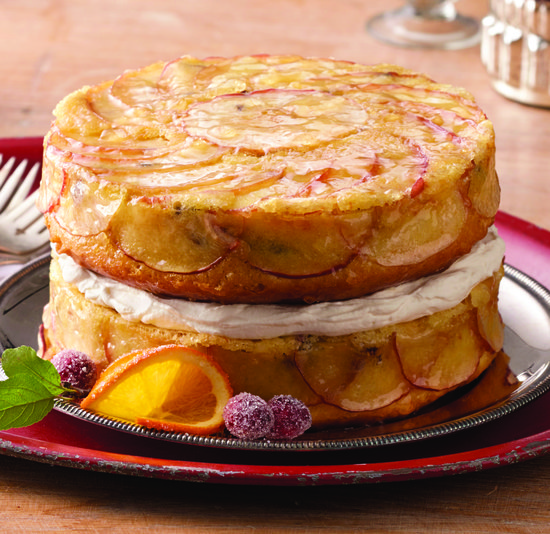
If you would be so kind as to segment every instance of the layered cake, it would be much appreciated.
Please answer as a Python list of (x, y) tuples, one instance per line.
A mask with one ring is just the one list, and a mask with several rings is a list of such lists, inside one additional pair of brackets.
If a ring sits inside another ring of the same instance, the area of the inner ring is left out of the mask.
[(481, 375), (501, 349), (503, 328), (496, 303), (505, 247), (493, 227), (500, 191), (494, 167), (494, 135), (491, 123), (468, 92), (393, 65), (367, 66), (341, 61), (295, 57), (255, 56), (201, 60), (187, 57), (125, 73), (115, 80), (84, 88), (66, 97), (55, 109), (55, 120), (45, 140), (40, 206), (45, 215), (53, 246), (50, 301), (44, 312), (43, 356), (48, 359), (65, 347), (86, 351), (101, 369), (132, 350), (174, 343), (202, 350), (225, 370), (235, 392), (247, 391), (265, 398), (281, 394), (292, 395), (308, 404), (316, 427), (376, 422), (406, 416)]

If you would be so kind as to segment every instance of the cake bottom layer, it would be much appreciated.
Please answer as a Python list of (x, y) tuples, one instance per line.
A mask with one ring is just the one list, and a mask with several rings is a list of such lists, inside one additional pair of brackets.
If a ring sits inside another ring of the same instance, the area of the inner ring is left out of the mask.
[(502, 348), (504, 328), (497, 307), (499, 283), (503, 275), (502, 269), (473, 288), (467, 298), (454, 307), (415, 320), (343, 336), (296, 335), (265, 339), (234, 339), (214, 335), (167, 329), (125, 320), (112, 309), (91, 303), (72, 285), (63, 280), (55, 258), (51, 266), (50, 300), (44, 311), (41, 340), (43, 357), (48, 359), (66, 347), (86, 352), (103, 369), (111, 362), (131, 351), (168, 344), (176, 344), (191, 347), (209, 354), (227, 374), (235, 394), (246, 391), (268, 399), (277, 394), (289, 394), (301, 400), (310, 407), (315, 428), (371, 424), (409, 416), (447, 393), (476, 379), (491, 363)]

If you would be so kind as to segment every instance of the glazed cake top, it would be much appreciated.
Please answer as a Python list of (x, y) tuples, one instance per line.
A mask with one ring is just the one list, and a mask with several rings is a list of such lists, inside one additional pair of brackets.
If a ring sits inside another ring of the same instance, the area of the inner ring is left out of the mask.
[(132, 191), (147, 191), (158, 196), (163, 194), (197, 209), (257, 209), (272, 212), (308, 213), (314, 210), (347, 211), (384, 205), (421, 192), (434, 193), (446, 188), (495, 151), (492, 125), (467, 91), (436, 83), (425, 76), (391, 65), (366, 66), (348, 62), (285, 56), (252, 56), (248, 57), (198, 59), (187, 57), (124, 73), (117, 79), (71, 93), (55, 109), (55, 120), (46, 140), (46, 154), (83, 179), (105, 181)]

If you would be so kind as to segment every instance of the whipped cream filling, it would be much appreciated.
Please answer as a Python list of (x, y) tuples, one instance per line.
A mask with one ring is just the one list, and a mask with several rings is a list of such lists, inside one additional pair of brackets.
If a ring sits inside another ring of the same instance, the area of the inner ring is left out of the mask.
[(289, 335), (307, 334), (333, 336), (346, 335), (412, 320), (454, 307), (466, 298), (475, 285), (494, 274), (500, 268), (506, 247), (493, 226), (486, 236), (473, 247), (470, 253), (460, 258), (443, 272), (385, 289), (364, 297), (342, 301), (297, 305), (263, 304), (222, 304), (206, 302), (194, 302), (183, 299), (165, 299), (102, 276), (81, 267), (67, 255), (60, 255), (59, 260), (64, 280), (73, 285), (91, 302), (113, 309), (128, 321), (148, 324), (163, 328), (210, 334), (239, 339), (265, 339)]

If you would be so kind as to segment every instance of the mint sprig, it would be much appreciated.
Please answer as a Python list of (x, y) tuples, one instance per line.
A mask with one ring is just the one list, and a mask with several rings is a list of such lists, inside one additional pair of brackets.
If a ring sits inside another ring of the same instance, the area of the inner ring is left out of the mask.
[(4, 430), (29, 426), (43, 419), (53, 408), (55, 398), (62, 395), (72, 395), (74, 391), (63, 386), (58, 372), (51, 362), (44, 360), (38, 356), (35, 350), (27, 346), (23, 346), (13, 349), (6, 349), (2, 355), (1, 365), (7, 379), (0, 381), (0, 430)]

